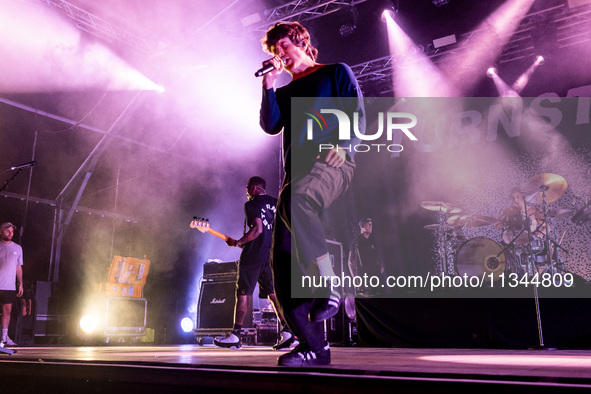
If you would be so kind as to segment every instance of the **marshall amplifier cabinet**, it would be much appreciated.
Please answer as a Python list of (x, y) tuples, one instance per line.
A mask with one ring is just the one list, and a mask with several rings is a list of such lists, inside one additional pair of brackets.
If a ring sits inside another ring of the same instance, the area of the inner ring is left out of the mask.
[[(235, 279), (231, 281), (224, 281), (214, 280), (202, 281), (198, 304), (197, 319), (197, 327), (194, 334), (199, 337), (218, 335), (223, 335), (232, 330), (233, 327), (235, 304), (236, 282)], [(253, 321), (252, 297), (250, 297), (248, 305), (248, 310), (243, 323), (243, 328), (252, 328)]]

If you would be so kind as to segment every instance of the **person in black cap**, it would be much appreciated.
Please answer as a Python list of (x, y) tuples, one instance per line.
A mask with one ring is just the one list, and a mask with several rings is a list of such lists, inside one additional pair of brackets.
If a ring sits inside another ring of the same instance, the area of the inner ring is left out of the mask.
[(2, 305), (2, 331), (1, 346), (17, 346), (8, 335), (12, 306), (17, 297), (21, 297), (23, 293), (23, 277), (22, 273), (23, 257), (22, 247), (12, 241), (16, 227), (12, 223), (6, 222), (0, 226), (0, 302)]
[[(375, 276), (380, 278), (380, 283), (382, 283), (381, 278), (384, 272), (384, 266), (380, 257), (380, 252), (373, 236), (373, 223), (371, 218), (366, 218), (359, 221), (359, 227), (360, 233), (354, 240), (351, 246), (349, 254), (348, 264), (351, 275), (363, 277), (365, 274), (369, 278)], [(377, 294), (378, 288), (374, 289), (373, 287), (359, 289), (362, 293), (369, 296)]]

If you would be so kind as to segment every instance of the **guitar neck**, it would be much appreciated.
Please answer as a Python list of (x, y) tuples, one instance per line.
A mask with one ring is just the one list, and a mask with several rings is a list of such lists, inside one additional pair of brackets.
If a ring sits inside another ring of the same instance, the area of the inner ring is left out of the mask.
[(230, 238), (228, 236), (224, 234), (210, 228), (209, 227), (206, 231), (211, 234), (225, 241), (226, 241)]

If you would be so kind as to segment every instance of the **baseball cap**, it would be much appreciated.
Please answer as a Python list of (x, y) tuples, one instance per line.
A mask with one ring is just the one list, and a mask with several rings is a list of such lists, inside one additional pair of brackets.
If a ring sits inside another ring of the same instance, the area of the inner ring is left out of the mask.
[(17, 229), (17, 227), (11, 223), (9, 222), (4, 222), (0, 227), (0, 231), (2, 231), (11, 227), (12, 227), (15, 232)]

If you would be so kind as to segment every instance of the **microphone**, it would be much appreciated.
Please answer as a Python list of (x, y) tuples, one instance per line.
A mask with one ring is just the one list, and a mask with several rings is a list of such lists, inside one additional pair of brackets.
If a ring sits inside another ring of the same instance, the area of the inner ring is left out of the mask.
[[(254, 73), (255, 77), (260, 77), (274, 70), (276, 68), (272, 65), (274, 64), (269, 63), (261, 68)], [(286, 60), (285, 59), (281, 59), (284, 64), (286, 63)]]
[(16, 166), (10, 167), (10, 170), (22, 169), (35, 166), (38, 163), (35, 161), (30, 161), (30, 162)]

